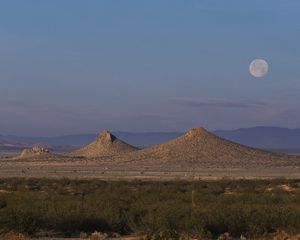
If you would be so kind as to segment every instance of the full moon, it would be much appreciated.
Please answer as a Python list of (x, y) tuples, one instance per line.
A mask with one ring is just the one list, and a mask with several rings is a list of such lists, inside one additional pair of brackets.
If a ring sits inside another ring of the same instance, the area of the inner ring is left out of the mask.
[(249, 71), (253, 76), (258, 78), (261, 77), (265, 76), (267, 74), (268, 70), (269, 67), (267, 62), (263, 59), (256, 59), (252, 61), (249, 66)]

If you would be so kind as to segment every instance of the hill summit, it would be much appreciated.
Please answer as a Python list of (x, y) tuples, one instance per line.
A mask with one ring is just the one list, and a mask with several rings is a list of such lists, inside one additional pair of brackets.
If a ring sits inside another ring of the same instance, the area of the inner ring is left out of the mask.
[(71, 153), (72, 156), (87, 157), (87, 158), (104, 157), (108, 157), (125, 153), (131, 152), (135, 150), (137, 150), (137, 148), (131, 145), (130, 145), (119, 139), (110, 132), (106, 130), (99, 134), (99, 137), (94, 141), (86, 146)]

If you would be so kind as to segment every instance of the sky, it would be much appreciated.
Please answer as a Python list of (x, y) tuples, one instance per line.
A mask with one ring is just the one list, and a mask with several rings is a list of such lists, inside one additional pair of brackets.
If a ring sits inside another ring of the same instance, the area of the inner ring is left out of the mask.
[[(94, 133), (104, 129), (138, 132), (153, 131), (184, 131), (189, 128), (203, 126), (210, 130), (258, 126), (276, 126), (294, 128), (300, 128), (300, 0), (294, 0), (150, 0), (50, 0), (2, 0), (0, 4), (0, 134), (11, 135), (48, 136), (83, 133)], [(251, 61), (257, 58), (265, 59), (269, 65), (269, 73), (260, 79), (251, 76), (248, 69)]]

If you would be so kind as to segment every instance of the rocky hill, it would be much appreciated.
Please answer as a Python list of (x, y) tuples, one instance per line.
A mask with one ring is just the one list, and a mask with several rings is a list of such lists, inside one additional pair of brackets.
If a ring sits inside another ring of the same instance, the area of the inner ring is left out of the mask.
[(72, 156), (85, 157), (89, 158), (104, 157), (109, 157), (121, 154), (123, 154), (137, 150), (137, 148), (124, 142), (121, 140), (115, 137), (111, 132), (107, 131), (103, 131), (96, 140), (84, 147), (71, 153)]
[(249, 147), (235, 143), (217, 136), (207, 131), (203, 128), (195, 128), (190, 130), (185, 134), (175, 139), (165, 143), (124, 155), (116, 158), (115, 161), (137, 165), (151, 166), (156, 165), (166, 165), (179, 167), (202, 166), (206, 167), (209, 166), (225, 167), (242, 166), (258, 166), (262, 165), (267, 166), (277, 166), (295, 164), (299, 164), (300, 158), (295, 156), (292, 156), (270, 152)]

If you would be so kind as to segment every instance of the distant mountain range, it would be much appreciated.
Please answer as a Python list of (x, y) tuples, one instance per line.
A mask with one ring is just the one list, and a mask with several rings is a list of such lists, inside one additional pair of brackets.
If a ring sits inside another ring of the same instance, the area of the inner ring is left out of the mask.
[[(250, 128), (243, 128), (235, 130), (219, 130), (212, 132), (215, 134), (226, 139), (249, 146), (266, 149), (300, 149), (300, 129), (293, 129), (274, 127), (252, 127)], [(71, 135), (52, 137), (33, 137), (11, 136), (4, 136), (0, 135), (0, 146), (6, 146), (29, 147), (35, 145), (39, 145), (47, 147), (80, 147), (91, 142), (97, 138), (97, 134), (78, 134), (76, 135)], [(114, 135), (132, 145), (139, 147), (144, 147), (162, 143), (175, 138), (181, 135), (181, 132), (152, 132), (136, 133), (116, 131), (117, 132), (113, 132)]]
[(254, 147), (262, 148), (267, 149), (300, 149), (300, 129), (293, 129), (274, 127), (252, 127), (250, 128), (243, 128), (235, 130), (226, 131), (220, 130), (213, 132), (217, 135), (235, 142)]

